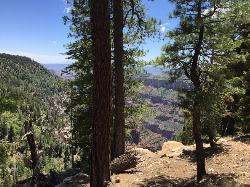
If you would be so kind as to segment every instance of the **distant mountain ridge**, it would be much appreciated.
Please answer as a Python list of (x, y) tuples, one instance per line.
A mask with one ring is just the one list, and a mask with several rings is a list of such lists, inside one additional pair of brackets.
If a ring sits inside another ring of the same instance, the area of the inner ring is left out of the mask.
[[(59, 76), (61, 76), (62, 71), (71, 64), (44, 64), (42, 65), (53, 73)], [(145, 70), (147, 74), (148, 74), (156, 75), (161, 73), (164, 71), (161, 68), (157, 67), (149, 66), (145, 66), (143, 69)]]
[(63, 70), (71, 64), (43, 64), (43, 66), (54, 74), (58, 76), (61, 76)]

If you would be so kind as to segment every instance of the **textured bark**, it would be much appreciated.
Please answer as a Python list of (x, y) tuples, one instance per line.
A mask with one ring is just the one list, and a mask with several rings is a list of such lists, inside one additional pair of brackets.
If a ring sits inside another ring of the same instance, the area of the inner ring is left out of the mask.
[(29, 147), (31, 155), (32, 167), (33, 172), (33, 176), (35, 176), (39, 173), (37, 165), (38, 161), (38, 159), (35, 140), (33, 129), (32, 127), (32, 123), (31, 119), (28, 123), (27, 120), (24, 124), (25, 131), (27, 139), (27, 140)]
[(205, 174), (206, 176), (205, 164), (205, 160), (204, 149), (202, 140), (201, 135), (201, 121), (200, 104), (200, 99), (198, 95), (200, 87), (200, 82), (198, 73), (196, 68), (195, 74), (192, 74), (191, 72), (191, 79), (194, 85), (195, 93), (196, 95), (194, 99), (194, 104), (192, 113), (193, 123), (193, 135), (196, 145), (196, 149), (197, 167), (197, 180), (200, 181)]
[(206, 176), (205, 164), (205, 160), (204, 149), (202, 140), (201, 136), (201, 132), (200, 128), (201, 124), (200, 116), (201, 116), (199, 108), (195, 102), (195, 105), (192, 113), (193, 121), (193, 134), (196, 145), (196, 151), (197, 169), (197, 180), (200, 181), (205, 174)]
[(93, 107), (93, 141), (92, 152), (91, 173), (91, 180), (90, 182), (92, 187), (102, 187), (106, 186), (110, 180), (110, 133), (111, 111), (111, 55), (110, 32), (110, 23), (109, 4), (109, 0), (91, 0), (91, 16), (93, 47), (93, 58), (94, 66), (93, 70), (94, 78), (94, 84)]
[(114, 22), (114, 54), (115, 74), (114, 72), (115, 78), (115, 105), (114, 112), (115, 116), (114, 123), (114, 129), (113, 150), (112, 157), (115, 158), (125, 153), (125, 125), (124, 108), (125, 104), (124, 97), (124, 60), (123, 39), (123, 9), (122, 0), (113, 0)]
[[(200, 73), (199, 65), (198, 63), (202, 48), (203, 41), (205, 28), (203, 24), (201, 22), (201, 27), (200, 25), (198, 40), (195, 47), (194, 54), (192, 60), (192, 64), (190, 74), (190, 78), (194, 86), (195, 96), (194, 100), (194, 104), (192, 113), (193, 123), (193, 135), (196, 145), (196, 149), (197, 169), (197, 180), (200, 181), (206, 173), (205, 164), (205, 160), (204, 149), (202, 140), (201, 135), (201, 129), (200, 131), (201, 125), (201, 120), (200, 103), (199, 92), (201, 88)], [(202, 20), (201, 15), (201, 1), (199, 1), (198, 10), (198, 19)]]

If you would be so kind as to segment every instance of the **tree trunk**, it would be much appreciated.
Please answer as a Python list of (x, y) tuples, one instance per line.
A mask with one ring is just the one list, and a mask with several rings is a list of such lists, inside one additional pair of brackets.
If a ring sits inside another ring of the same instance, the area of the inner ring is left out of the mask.
[(34, 134), (32, 126), (32, 122), (31, 119), (28, 123), (27, 120), (24, 124), (25, 131), (27, 139), (27, 140), (29, 147), (31, 155), (32, 167), (33, 173), (33, 177), (37, 175), (39, 172), (37, 165), (38, 161), (37, 151), (36, 149), (36, 145), (35, 141)]
[(200, 104), (200, 100), (199, 96), (201, 85), (200, 74), (201, 74), (200, 70), (199, 63), (198, 64), (200, 53), (201, 53), (204, 36), (205, 28), (204, 24), (202, 22), (202, 7), (202, 3), (203, 2), (199, 1), (198, 8), (198, 18), (201, 22), (201, 23), (198, 36), (198, 40), (195, 46), (194, 50), (194, 54), (192, 58), (192, 62), (190, 74), (190, 78), (194, 86), (194, 95), (195, 93), (194, 104), (192, 113), (193, 123), (193, 135), (196, 145), (196, 149), (197, 169), (197, 181), (200, 181), (205, 174), (206, 176), (204, 148), (201, 136), (201, 117)]
[[(200, 181), (204, 175), (206, 175), (205, 163), (205, 159), (203, 143), (202, 141), (200, 127), (201, 127), (201, 123), (200, 119), (201, 115), (199, 108), (198, 102), (196, 101), (195, 102), (194, 107), (192, 112), (193, 122), (193, 135), (196, 145), (196, 151), (197, 169), (197, 181)], [(196, 95), (196, 100), (197, 100), (197, 96)]]
[(93, 108), (93, 142), (92, 151), (91, 174), (91, 179), (90, 183), (92, 187), (102, 187), (107, 186), (110, 179), (110, 144), (111, 102), (111, 55), (110, 32), (110, 27), (109, 0), (91, 0), (91, 20), (92, 28), (93, 50), (93, 60), (94, 66), (93, 70), (94, 80)]
[(123, 39), (123, 9), (122, 0), (113, 0), (114, 22), (114, 53), (115, 75), (115, 106), (114, 111), (115, 115), (114, 124), (114, 129), (113, 150), (112, 157), (115, 158), (125, 153), (125, 125), (124, 108), (125, 104), (124, 97), (124, 60)]

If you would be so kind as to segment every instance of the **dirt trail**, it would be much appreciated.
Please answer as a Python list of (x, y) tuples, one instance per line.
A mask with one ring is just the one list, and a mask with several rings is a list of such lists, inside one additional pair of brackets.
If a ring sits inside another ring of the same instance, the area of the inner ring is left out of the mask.
[[(137, 167), (124, 173), (115, 175), (112, 176), (112, 184), (116, 187), (132, 187), (155, 186), (192, 186), (192, 181), (195, 181), (196, 169), (196, 165), (194, 155), (194, 146), (185, 146), (180, 143), (172, 141), (169, 141), (164, 144), (161, 151), (154, 153), (144, 149), (139, 148), (135, 148), (141, 156), (141, 161), (137, 166)], [(244, 139), (237, 139), (239, 140), (231, 139), (220, 139), (218, 142), (219, 146), (212, 150), (208, 145), (205, 145), (207, 158), (206, 161), (206, 165), (207, 173), (220, 176), (220, 175), (233, 177), (239, 186), (250, 186), (250, 144), (249, 139)]]

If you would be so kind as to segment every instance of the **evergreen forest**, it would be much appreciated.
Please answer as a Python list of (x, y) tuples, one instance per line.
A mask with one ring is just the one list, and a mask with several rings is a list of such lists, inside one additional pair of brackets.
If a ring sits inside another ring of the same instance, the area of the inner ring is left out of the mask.
[[(72, 62), (62, 67), (44, 64), (26, 55), (0, 52), (0, 187), (78, 187), (82, 186), (99, 187), (113, 186), (118, 187), (189, 186), (210, 187), (237, 187), (250, 186), (250, 4), (250, 0), (168, 0), (164, 2), (174, 7), (168, 17), (177, 24), (172, 27), (151, 15), (147, 3), (157, 4), (157, 0), (66, 0), (64, 3), (71, 8), (60, 18), (69, 32), (65, 36), (69, 42), (64, 45), (66, 58)], [(149, 40), (163, 44), (154, 59), (147, 59), (147, 55), (153, 48), (146, 49), (145, 45)], [(164, 8), (156, 11), (164, 13)]]

